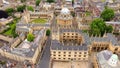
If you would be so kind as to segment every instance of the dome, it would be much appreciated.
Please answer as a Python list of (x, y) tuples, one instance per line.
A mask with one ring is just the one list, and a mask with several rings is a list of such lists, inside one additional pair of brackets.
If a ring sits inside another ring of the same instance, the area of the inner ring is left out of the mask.
[(119, 57), (115, 54), (113, 54), (108, 61), (108, 64), (112, 66), (117, 66), (118, 58)]
[(61, 13), (62, 14), (70, 14), (70, 10), (67, 8), (62, 8)]
[(118, 56), (115, 54), (114, 53), (111, 57), (114, 59), (118, 60)]

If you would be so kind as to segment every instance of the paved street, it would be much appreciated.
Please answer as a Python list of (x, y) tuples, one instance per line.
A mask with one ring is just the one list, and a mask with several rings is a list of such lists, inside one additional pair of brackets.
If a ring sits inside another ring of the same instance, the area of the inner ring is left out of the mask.
[(41, 58), (38, 63), (37, 68), (49, 68), (50, 55), (50, 47), (51, 41), (49, 37), (46, 43), (46, 45), (43, 51), (43, 53), (41, 57)]

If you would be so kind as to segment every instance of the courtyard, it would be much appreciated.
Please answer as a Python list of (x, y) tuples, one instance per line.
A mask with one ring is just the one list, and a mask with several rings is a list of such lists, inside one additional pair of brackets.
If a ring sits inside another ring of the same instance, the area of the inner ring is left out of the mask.
[(16, 24), (19, 19), (15, 18), (17, 19), (13, 19), (15, 20), (10, 23), (6, 25), (10, 27), (9, 28), (3, 31), (1, 34), (12, 37), (17, 37), (17, 35), (15, 31), (16, 27)]
[(78, 61), (72, 62), (63, 62), (57, 61), (53, 61), (52, 66), (50, 67), (55, 68), (92, 68), (90, 63), (86, 61), (82, 62), (76, 62)]
[(33, 20), (32, 19), (31, 23), (36, 23), (45, 24), (47, 21), (47, 19), (38, 18)]

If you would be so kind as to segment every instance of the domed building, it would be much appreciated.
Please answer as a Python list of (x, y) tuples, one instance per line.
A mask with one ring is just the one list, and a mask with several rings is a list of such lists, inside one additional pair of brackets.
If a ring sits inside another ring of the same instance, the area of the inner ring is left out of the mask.
[(69, 9), (67, 8), (62, 8), (61, 13), (60, 11), (60, 15), (57, 16), (57, 23), (59, 27), (66, 28), (71, 28), (72, 24), (73, 18), (71, 14)]
[(97, 60), (95, 61), (97, 61), (95, 65), (96, 65), (95, 68), (120, 68), (120, 63), (119, 59), (117, 55), (112, 53), (111, 51), (105, 50), (100, 52), (99, 52), (96, 57)]

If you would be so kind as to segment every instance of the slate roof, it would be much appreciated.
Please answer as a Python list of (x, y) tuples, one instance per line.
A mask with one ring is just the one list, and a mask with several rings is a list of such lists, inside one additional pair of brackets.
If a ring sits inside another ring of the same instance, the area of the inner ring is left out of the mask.
[(75, 51), (79, 50), (77, 51), (82, 50), (87, 51), (88, 49), (87, 45), (86, 44), (80, 45), (82, 46), (69, 45), (64, 45), (60, 43), (60, 42), (56, 40), (52, 40), (51, 43), (51, 49), (54, 50), (77, 50)]

